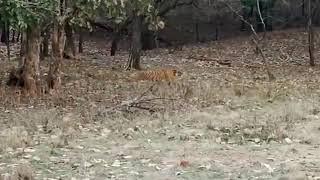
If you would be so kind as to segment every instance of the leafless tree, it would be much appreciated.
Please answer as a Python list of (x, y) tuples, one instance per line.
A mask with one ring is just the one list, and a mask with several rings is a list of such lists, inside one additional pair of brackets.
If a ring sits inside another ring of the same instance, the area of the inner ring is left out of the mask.
[(312, 0), (308, 0), (308, 28), (307, 26), (308, 32), (308, 40), (309, 48), (309, 52), (310, 62), (309, 60), (310, 66), (315, 66), (315, 63), (314, 48), (315, 50), (314, 45), (314, 34), (312, 20), (313, 11), (312, 10)]

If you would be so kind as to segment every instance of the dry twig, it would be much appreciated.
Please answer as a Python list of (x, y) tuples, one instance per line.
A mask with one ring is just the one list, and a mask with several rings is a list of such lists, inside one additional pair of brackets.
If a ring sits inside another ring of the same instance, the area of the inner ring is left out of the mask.
[[(255, 43), (256, 48), (261, 56), (263, 60), (264, 65), (268, 75), (270, 81), (274, 80), (276, 79), (274, 75), (271, 73), (269, 65), (260, 45), (260, 42), (264, 40), (265, 32), (265, 24), (260, 11), (260, 8), (258, 8), (260, 18), (264, 26), (264, 36), (260, 39), (259, 35), (258, 35), (253, 26), (250, 22), (249, 22), (241, 15), (231, 6), (227, 3), (223, 1), (219, 1), (222, 2), (224, 4), (234, 13), (244, 22), (249, 26), (250, 26), (251, 31), (254, 36), (253, 41), (254, 45)], [(259, 7), (259, 0), (257, 0), (257, 4)]]
[(122, 108), (125, 107), (125, 111), (129, 111), (130, 108), (135, 108), (139, 109), (146, 110), (152, 113), (155, 112), (155, 109), (149, 106), (152, 105), (157, 105), (151, 101), (162, 100), (175, 100), (177, 99), (159, 98), (144, 98), (148, 92), (150, 92), (152, 89), (156, 84), (154, 82), (154, 84), (149, 87), (149, 88), (140, 95), (132, 100), (124, 101), (120, 103), (120, 104), (113, 107), (108, 108), (107, 111), (107, 112), (112, 111), (118, 108)]

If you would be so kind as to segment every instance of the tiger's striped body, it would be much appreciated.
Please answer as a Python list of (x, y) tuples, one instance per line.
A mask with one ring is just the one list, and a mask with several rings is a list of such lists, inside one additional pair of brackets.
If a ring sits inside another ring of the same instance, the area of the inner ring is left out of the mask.
[(153, 81), (172, 81), (176, 79), (177, 77), (182, 75), (182, 72), (179, 71), (175, 69), (157, 69), (153, 70), (139, 71), (132, 74), (130, 79), (140, 81), (140, 80)]

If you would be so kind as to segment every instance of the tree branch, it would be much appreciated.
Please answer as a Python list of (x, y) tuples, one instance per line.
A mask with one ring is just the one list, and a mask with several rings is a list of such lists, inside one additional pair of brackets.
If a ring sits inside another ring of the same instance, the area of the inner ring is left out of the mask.
[(164, 1), (164, 2), (160, 0), (160, 1), (157, 2), (162, 3), (164, 4), (159, 4), (159, 9), (160, 8), (158, 15), (161, 16), (163, 16), (170, 12), (172, 10), (182, 6), (193, 5), (194, 3), (195, 5), (194, 0), (192, 0), (188, 2), (180, 2), (179, 0), (175, 0), (173, 4), (171, 5), (166, 6), (168, 7), (164, 7), (161, 11), (161, 7), (160, 6), (165, 6), (166, 2), (167, 2), (169, 1)]
[[(264, 37), (261, 40), (256, 32), (252, 24), (249, 22), (241, 15), (235, 10), (227, 3), (222, 0), (220, 2), (224, 4), (234, 13), (244, 22), (249, 26), (250, 26), (253, 36), (254, 34), (253, 43), (255, 44), (256, 48), (261, 56), (263, 61), (263, 63), (267, 72), (269, 79), (269, 81), (275, 80), (276, 79), (274, 75), (271, 72), (266, 58), (261, 48), (259, 43)], [(257, 1), (257, 5), (259, 5), (259, 0), (255, 0)], [(263, 22), (263, 19), (262, 20)]]

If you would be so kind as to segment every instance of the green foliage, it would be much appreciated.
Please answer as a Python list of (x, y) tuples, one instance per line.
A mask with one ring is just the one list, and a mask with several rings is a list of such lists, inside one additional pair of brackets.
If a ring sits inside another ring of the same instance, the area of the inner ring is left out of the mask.
[(251, 7), (256, 5), (256, 0), (241, 0), (241, 2), (242, 6), (247, 7)]
[(54, 5), (55, 7), (55, 1), (51, 0), (35, 0), (31, 2), (27, 1), (15, 0), (3, 0), (1, 1), (0, 2), (0, 21), (9, 23), (13, 28), (18, 28), (25, 29), (28, 25), (32, 26), (35, 23), (41, 23), (44, 19), (52, 14)]
[(164, 24), (158, 15), (158, 11), (155, 7), (155, 0), (67, 0), (64, 16), (60, 14), (60, 0), (34, 0), (30, 1), (20, 0), (0, 0), (0, 23), (9, 23), (11, 27), (16, 28), (24, 29), (29, 26), (31, 26), (35, 23), (48, 23), (55, 19), (61, 22), (67, 21), (74, 26), (90, 28), (89, 20), (93, 20), (101, 12), (113, 22), (116, 24), (120, 24), (125, 22), (134, 16), (142, 16), (148, 25), (149, 29), (154, 30), (161, 28), (163, 28)]
[[(276, 1), (277, 0), (259, 0), (260, 6), (264, 7), (262, 8), (267, 8), (267, 7), (271, 8), (275, 6), (274, 5)], [(253, 7), (257, 5), (257, 0), (241, 0), (241, 2), (242, 6), (247, 7)]]
[(102, 2), (102, 6), (100, 6), (100, 11), (104, 14), (115, 23), (117, 24), (121, 24), (135, 16), (140, 16), (144, 17), (145, 24), (146, 23), (147, 23), (150, 30), (157, 30), (164, 27), (164, 23), (158, 15), (158, 10), (155, 6), (155, 1), (153, 0), (117, 0), (109, 1), (111, 0), (106, 0)]
[(97, 0), (69, 0), (69, 3), (67, 9), (67, 18), (70, 24), (74, 26), (81, 27), (89, 28), (90, 29), (91, 27), (88, 20), (91, 20), (95, 18), (97, 9), (101, 4), (101, 2)]

